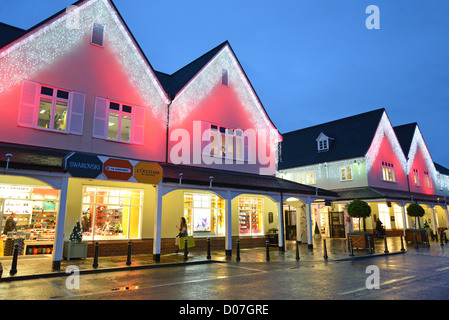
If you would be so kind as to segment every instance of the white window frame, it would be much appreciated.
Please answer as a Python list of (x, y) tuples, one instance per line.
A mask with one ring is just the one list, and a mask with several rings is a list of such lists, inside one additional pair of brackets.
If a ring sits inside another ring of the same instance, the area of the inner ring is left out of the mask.
[(417, 169), (413, 169), (413, 180), (414, 186), (421, 186), (420, 181), (419, 174), (419, 170)]
[[(135, 107), (134, 105), (120, 102), (118, 101), (108, 99), (107, 112), (106, 119), (108, 123), (108, 126), (106, 130), (106, 140), (124, 143), (133, 143), (133, 111)], [(118, 115), (118, 122), (117, 139), (109, 138), (109, 121), (111, 112)], [(123, 116), (128, 116), (130, 117), (129, 140), (127, 141), (121, 139), (122, 127)], [(118, 104), (119, 106), (119, 110), (115, 110), (111, 109), (111, 103)], [(123, 106), (131, 107), (131, 112), (127, 112), (123, 111)]]
[[(352, 165), (348, 165), (346, 166), (340, 167), (340, 173), (339, 171), (340, 177), (340, 181), (352, 181), (353, 179), (353, 174)], [(350, 178), (348, 178), (348, 173), (350, 176)]]
[(315, 171), (308, 171), (304, 172), (301, 172), (297, 174), (297, 182), (303, 184), (308, 185), (312, 185), (316, 184), (316, 176)]
[[(45, 84), (38, 83), (38, 92), (37, 107), (35, 108), (36, 116), (34, 127), (35, 129), (54, 132), (63, 133), (69, 133), (69, 117), (71, 110), (71, 102), (70, 104), (72, 93), (70, 90), (64, 89), (49, 85)], [(51, 113), (49, 121), (50, 127), (46, 128), (38, 126), (39, 117), (39, 113), (41, 99), (46, 99), (51, 100), (52, 106)], [(54, 122), (56, 114), (56, 102), (62, 102), (67, 104), (66, 121), (65, 130), (54, 129)], [(53, 95), (51, 96), (42, 93), (42, 88), (48, 88), (53, 90)], [(58, 91), (61, 91), (69, 93), (67, 99), (58, 97), (57, 96)]]
[(394, 164), (385, 161), (381, 161), (381, 179), (382, 181), (395, 183), (397, 182), (396, 177), (394, 166)]
[(427, 188), (431, 188), (432, 186), (430, 178), (430, 175), (428, 171), (424, 171), (424, 186)]
[[(90, 43), (95, 46), (102, 48), (104, 47), (105, 31), (105, 25), (97, 22), (95, 22), (92, 24), (91, 39)], [(102, 33), (102, 41), (101, 45), (93, 42), (94, 38), (93, 40), (94, 35), (95, 25), (98, 25), (102, 27), (103, 28)]]
[[(208, 128), (210, 129), (210, 140), (211, 146), (209, 156), (214, 157), (239, 161), (244, 161), (244, 137), (243, 130), (222, 126), (212, 123), (210, 123)], [(232, 145), (232, 154), (233, 155), (229, 156), (230, 152), (229, 151)], [(212, 141), (213, 137), (216, 142)], [(224, 140), (225, 145), (221, 142)], [(236, 156), (240, 153), (239, 157)], [(231, 145), (231, 140), (233, 142)]]

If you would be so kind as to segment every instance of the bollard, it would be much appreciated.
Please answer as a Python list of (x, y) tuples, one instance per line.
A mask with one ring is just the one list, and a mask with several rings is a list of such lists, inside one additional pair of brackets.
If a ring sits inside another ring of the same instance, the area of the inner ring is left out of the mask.
[(0, 260), (0, 279), (1, 279), (3, 272), (2, 262)]
[(237, 251), (236, 260), (237, 262), (240, 261), (240, 241), (241, 240), (237, 239)]
[(210, 238), (208, 238), (207, 241), (207, 259), (211, 259), (211, 253), (210, 242)]
[(16, 243), (14, 246), (13, 256), (13, 260), (10, 272), (11, 277), (17, 273), (17, 263), (18, 255), (19, 245)]
[(368, 253), (371, 254), (372, 254), (371, 238), (371, 236), (367, 236), (368, 244)]
[(185, 238), (184, 249), (184, 260), (187, 261), (188, 259), (188, 247), (187, 249), (188, 244), (187, 237)]
[(328, 258), (327, 252), (326, 239), (323, 239), (324, 251), (324, 256), (323, 256), (326, 261)]
[(417, 235), (418, 234), (414, 233), (415, 247), (415, 249), (418, 249), (418, 246)]
[(444, 234), (445, 244), (449, 243), (448, 242), (447, 235), (445, 231)]
[(350, 256), (354, 256), (353, 247), (353, 242), (352, 238), (349, 238), (350, 253)]
[(440, 237), (440, 245), (443, 246), (444, 246), (444, 245), (443, 230), (442, 232), (441, 230)]
[(438, 243), (438, 233), (439, 232), (435, 231), (435, 239)]
[(129, 265), (127, 266), (131, 265), (131, 241), (129, 241), (128, 244), (128, 249), (127, 258), (126, 265)]
[(387, 244), (387, 238), (385, 235), (384, 239), (385, 247), (384, 253), (389, 253), (388, 247)]
[(296, 259), (297, 261), (300, 260), (299, 251), (299, 241), (296, 241)]
[(98, 266), (98, 254), (99, 242), (97, 241), (95, 245), (95, 252), (94, 257), (93, 268), (97, 268)]
[(427, 247), (431, 247), (430, 246), (429, 238), (427, 233), (425, 233), (426, 237), (426, 238)]
[(269, 241), (266, 241), (266, 261), (270, 261), (269, 245)]
[(401, 252), (405, 252), (404, 244), (403, 239), (403, 235), (401, 235), (400, 239), (401, 237)]

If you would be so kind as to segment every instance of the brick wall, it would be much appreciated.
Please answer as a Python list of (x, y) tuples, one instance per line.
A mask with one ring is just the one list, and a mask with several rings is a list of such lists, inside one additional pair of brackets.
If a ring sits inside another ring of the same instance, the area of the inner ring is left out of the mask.
[[(126, 256), (128, 252), (128, 240), (116, 240), (112, 241), (99, 241), (99, 256)], [(237, 239), (240, 239), (240, 249), (246, 248), (261, 247), (266, 245), (267, 238), (264, 236), (258, 236), (256, 237), (233, 237), (232, 242), (233, 251), (237, 246)], [(153, 239), (142, 239), (140, 240), (131, 240), (131, 250), (132, 254), (153, 254)], [(163, 238), (161, 241), (161, 254), (175, 253), (178, 248), (175, 243), (175, 238)], [(211, 237), (210, 239), (211, 251), (225, 251), (225, 237)], [(191, 251), (207, 251), (207, 238), (195, 238), (195, 247), (188, 250)], [(88, 241), (88, 257), (93, 257), (95, 253), (95, 241)]]

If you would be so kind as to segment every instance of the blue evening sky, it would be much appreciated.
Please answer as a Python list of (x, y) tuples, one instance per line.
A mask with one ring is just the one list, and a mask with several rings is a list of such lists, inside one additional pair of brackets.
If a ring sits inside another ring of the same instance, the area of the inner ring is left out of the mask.
[[(444, 0), (207, 0), (113, 0), (117, 7), (154, 68), (171, 74), (227, 39), (230, 43), (269, 115), (281, 133), (287, 132), (384, 107), (394, 126), (414, 122), (418, 123), (434, 161), (449, 168), (449, 1)], [(69, 0), (0, 0), (0, 21), (26, 29), (76, 1)], [(369, 14), (364, 12), (368, 5), (377, 5), (380, 10), (380, 30), (368, 30), (364, 23)]]

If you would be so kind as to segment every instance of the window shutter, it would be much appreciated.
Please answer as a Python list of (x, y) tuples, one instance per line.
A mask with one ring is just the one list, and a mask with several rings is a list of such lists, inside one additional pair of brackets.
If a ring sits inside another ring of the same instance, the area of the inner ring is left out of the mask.
[(85, 109), (85, 94), (76, 92), (71, 92), (70, 107), (70, 115), (69, 119), (70, 123), (69, 128), (69, 133), (73, 134), (82, 135), (83, 133), (84, 107)]
[(138, 144), (143, 145), (144, 143), (144, 137), (145, 129), (144, 131), (145, 121), (145, 108), (143, 107), (134, 106), (133, 109), (132, 122), (133, 120), (133, 137), (132, 141), (134, 144)]
[(36, 114), (35, 110), (38, 104), (39, 90), (39, 84), (33, 82), (25, 81), (23, 83), (21, 100), (19, 112), (18, 125), (26, 127), (35, 127), (35, 114)]
[(105, 139), (106, 137), (106, 133), (108, 122), (107, 116), (107, 112), (108, 100), (106, 99), (97, 97), (96, 99), (95, 106), (93, 126), (93, 137), (98, 138)]

